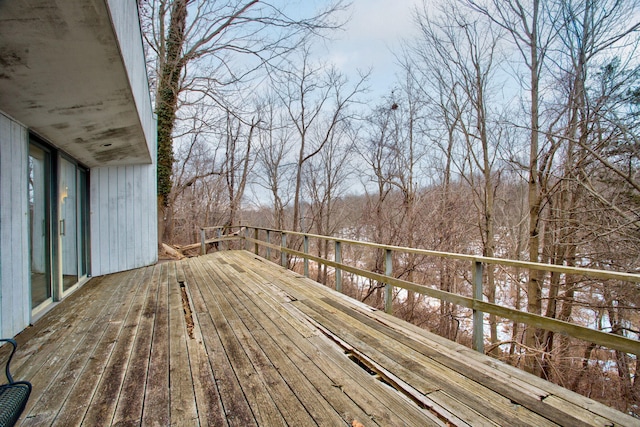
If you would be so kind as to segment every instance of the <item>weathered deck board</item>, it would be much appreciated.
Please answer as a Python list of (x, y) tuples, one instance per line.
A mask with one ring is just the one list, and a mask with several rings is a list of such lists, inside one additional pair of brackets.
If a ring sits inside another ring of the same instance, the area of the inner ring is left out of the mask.
[[(337, 394), (334, 385), (310, 362), (309, 355), (303, 354), (294, 346), (288, 343), (289, 337), (295, 334), (296, 330), (288, 323), (278, 327), (263, 314), (262, 299), (244, 300), (247, 306), (243, 307), (242, 296), (243, 292), (238, 285), (247, 286), (249, 281), (247, 278), (240, 278), (236, 275), (244, 271), (236, 266), (233, 270), (225, 269), (225, 271), (217, 270), (218, 277), (230, 285), (226, 291), (220, 290), (225, 293), (230, 302), (230, 306), (242, 311), (241, 317), (263, 350), (268, 353), (270, 363), (274, 363), (283, 378), (283, 386), (288, 386), (294, 401), (289, 402), (298, 404), (301, 411), (308, 412), (314, 420), (313, 424), (328, 425), (339, 425), (346, 421), (350, 422), (357, 418), (363, 419), (368, 417), (362, 410), (347, 399), (334, 399), (333, 403), (330, 399)], [(295, 422), (296, 417), (286, 420), (290, 424)], [(217, 268), (209, 262), (210, 271)], [(300, 371), (303, 366), (304, 372)]]
[[(430, 415), (413, 405), (407, 405), (406, 400), (372, 377), (347, 358), (344, 353), (338, 349), (301, 317), (302, 313), (296, 310), (292, 313), (285, 308), (292, 300), (285, 295), (277, 292), (278, 288), (263, 280), (259, 282), (246, 276), (253, 275), (248, 269), (240, 273), (241, 268), (235, 263), (229, 262), (236, 272), (229, 270), (227, 274), (231, 276), (241, 274), (245, 276), (235, 282), (242, 284), (235, 290), (239, 296), (246, 294), (247, 307), (270, 335), (279, 337), (277, 344), (292, 360), (293, 365), (303, 367), (304, 373), (331, 404), (347, 415), (346, 419), (356, 419), (361, 422), (369, 418), (381, 425), (395, 425), (401, 414), (403, 425), (428, 425), (439, 424), (434, 418), (430, 424), (424, 419)], [(342, 394), (348, 395), (355, 405), (335, 398)], [(305, 399), (300, 399), (313, 410), (315, 406)], [(397, 419), (392, 421), (389, 415), (395, 412)], [(378, 391), (373, 396), (367, 392), (371, 389)], [(253, 311), (250, 304), (259, 301)], [(327, 355), (331, 355), (330, 363), (326, 363)], [(343, 393), (336, 394), (336, 389)], [(309, 357), (315, 355), (320, 357)], [(318, 419), (317, 413), (314, 417)]]
[(169, 378), (169, 330), (168, 295), (168, 264), (162, 264), (157, 267), (160, 268), (159, 283), (156, 299), (155, 316), (150, 357), (146, 382), (137, 385), (145, 392), (142, 420), (144, 425), (168, 425), (170, 421)]
[[(193, 339), (187, 340), (187, 346), (192, 373), (192, 377), (200, 425), (224, 426), (228, 425), (216, 383), (216, 379), (212, 370), (209, 358), (204, 345), (203, 334), (199, 323), (195, 323), (193, 331)], [(187, 290), (188, 298), (193, 301), (192, 293)], [(194, 304), (190, 303), (193, 315)]]
[(128, 365), (126, 371), (121, 391), (119, 395), (113, 420), (113, 424), (124, 425), (132, 425), (141, 419), (144, 401), (144, 391), (138, 386), (146, 382), (151, 351), (153, 331), (153, 324), (155, 316), (159, 283), (160, 267), (147, 270), (149, 283), (143, 305), (137, 333)]
[[(73, 330), (72, 334), (67, 337), (56, 335), (56, 340), (41, 343), (41, 348), (48, 351), (40, 351), (25, 360), (26, 377), (30, 369), (42, 366), (32, 377), (34, 390), (40, 390), (39, 394), (30, 399), (26, 411), (30, 411), (30, 417), (25, 420), (24, 425), (47, 425), (51, 424), (76, 384), (80, 376), (95, 353), (105, 330), (104, 326), (113, 312), (123, 299), (126, 288), (113, 286), (123, 275), (113, 275), (107, 278), (99, 278), (94, 281), (96, 300), (91, 300), (88, 293), (77, 293), (71, 296), (65, 304), (73, 308), (69, 312), (73, 317), (61, 316), (67, 312), (58, 306), (47, 317), (37, 324), (41, 328), (35, 327), (20, 334), (20, 340), (26, 335), (25, 347), (29, 348), (38, 339), (32, 339), (46, 334), (47, 330)], [(40, 357), (48, 357), (51, 362), (46, 367), (37, 363)], [(101, 299), (102, 305), (98, 304)]]
[[(284, 380), (278, 366), (288, 367), (286, 362), (278, 363), (283, 360), (289, 361), (281, 351), (273, 351), (273, 344), (270, 337), (265, 335), (265, 325), (256, 324), (252, 316), (240, 300), (234, 299), (233, 290), (221, 288), (217, 285), (216, 290), (220, 295), (224, 295), (229, 304), (225, 304), (226, 309), (223, 314), (233, 326), (233, 330), (245, 350), (250, 361), (254, 366), (263, 383), (269, 386), (272, 394), (283, 397), (274, 402), (287, 422), (297, 425), (313, 425), (314, 421), (301, 403), (296, 395)], [(216, 272), (210, 270), (210, 274), (216, 274)]]
[[(521, 405), (523, 409), (517, 408), (515, 415), (522, 419), (525, 408), (536, 413), (544, 413), (547, 418), (562, 425), (575, 424), (579, 420), (586, 422), (596, 422), (606, 426), (606, 420), (592, 413), (572, 405), (568, 405), (566, 401), (559, 405), (550, 403), (560, 399), (538, 388), (536, 393), (531, 395), (531, 389), (522, 387), (523, 382), (513, 377), (507, 378), (484, 369), (479, 370), (464, 361), (447, 354), (442, 354), (429, 346), (413, 339), (406, 335), (383, 326), (375, 320), (327, 297), (322, 299), (328, 306), (336, 308), (357, 321), (406, 346), (417, 351), (435, 365), (459, 374), (507, 398), (511, 402)], [(542, 426), (543, 420), (530, 420)]]
[[(427, 395), (473, 424), (485, 423), (478, 414), (510, 424), (545, 425), (552, 421), (561, 425), (608, 425), (612, 419), (621, 424), (631, 421), (625, 415), (571, 392), (505, 365), (455, 344), (423, 331), (419, 334), (405, 332), (409, 325), (354, 301), (338, 297), (328, 288), (311, 287), (295, 273), (286, 272), (278, 283), (298, 300), (299, 308), (324, 326), (332, 326), (331, 332), (360, 348), (365, 348), (368, 355), (377, 355), (379, 361), (393, 372), (400, 375)], [(273, 273), (269, 270), (256, 270), (264, 273), (266, 278)], [(462, 406), (468, 404), (475, 409), (475, 414)], [(388, 328), (384, 322), (397, 325), (398, 329)], [(484, 363), (488, 363), (493, 367), (489, 370)], [(471, 357), (462, 358), (460, 352)], [(547, 390), (542, 390), (538, 385), (543, 385)], [(483, 363), (474, 363), (484, 358)], [(428, 386), (434, 386), (430, 392)], [(378, 352), (379, 347), (385, 351)], [(417, 372), (417, 377), (411, 378)]]
[[(53, 425), (66, 426), (78, 425), (82, 423), (96, 391), (105, 377), (104, 374), (117, 343), (125, 320), (131, 306), (136, 299), (137, 292), (142, 285), (142, 281), (138, 280), (142, 275), (142, 271), (139, 270), (131, 273), (124, 282), (127, 289), (116, 295), (106, 316), (103, 320), (105, 324), (96, 324), (95, 329), (86, 333), (102, 333), (98, 343), (71, 390), (54, 419)], [(55, 357), (55, 353), (50, 353), (53, 357)]]
[(97, 388), (91, 400), (91, 404), (82, 421), (85, 425), (105, 425), (111, 423), (120, 395), (121, 388), (124, 381), (127, 369), (133, 360), (132, 355), (133, 346), (140, 325), (143, 306), (148, 294), (148, 290), (151, 282), (150, 277), (151, 269), (146, 269), (136, 273), (135, 280), (140, 283), (128, 309), (115, 342), (114, 349), (110, 356)]
[[(228, 306), (223, 296), (217, 294), (212, 288), (204, 286), (206, 290), (204, 296), (212, 322), (215, 326), (233, 372), (238, 379), (243, 392), (258, 425), (287, 425), (267, 388), (257, 371), (260, 367), (254, 366), (245, 352), (244, 346), (233, 331), (241, 325), (229, 323), (234, 319), (228, 319), (225, 315), (222, 308)], [(208, 277), (207, 282), (214, 278)]]
[[(209, 425), (240, 426), (306, 425), (349, 426), (355, 419), (366, 426), (492, 425), (638, 425), (637, 420), (382, 313), (244, 251), (227, 251), (93, 279), (16, 338), (21, 346), (12, 366), (15, 377), (32, 381), (35, 388), (20, 425), (98, 426), (103, 425)], [(194, 325), (187, 324), (190, 312)]]
[(187, 332), (181, 290), (176, 274), (176, 263), (169, 265), (170, 271), (168, 279), (169, 293), (169, 315), (170, 367), (169, 371), (170, 389), (170, 409), (171, 419), (180, 419), (184, 426), (199, 424), (189, 358), (186, 343), (189, 338)]
[[(239, 381), (234, 372), (215, 325), (208, 306), (216, 304), (215, 296), (211, 295), (207, 287), (194, 286), (190, 288), (196, 315), (202, 333), (203, 339), (217, 385), (218, 392), (226, 421), (230, 426), (248, 426), (257, 425)], [(199, 266), (194, 264), (187, 269), (191, 274), (191, 282), (196, 283), (203, 283), (208, 280)]]

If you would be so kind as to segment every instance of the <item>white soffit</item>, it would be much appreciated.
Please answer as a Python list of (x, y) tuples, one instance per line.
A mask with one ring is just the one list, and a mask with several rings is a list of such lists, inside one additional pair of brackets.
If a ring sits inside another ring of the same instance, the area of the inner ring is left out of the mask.
[(151, 163), (151, 156), (120, 50), (128, 47), (119, 45), (105, 0), (0, 0), (0, 108), (58, 147), (89, 167), (147, 163)]

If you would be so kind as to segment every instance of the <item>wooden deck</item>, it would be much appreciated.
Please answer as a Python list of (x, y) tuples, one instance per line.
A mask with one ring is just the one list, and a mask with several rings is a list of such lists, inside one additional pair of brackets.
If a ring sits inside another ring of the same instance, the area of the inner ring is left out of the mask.
[(365, 426), (492, 425), (601, 425), (638, 425), (638, 420), (424, 331), (346, 297), (244, 251), (231, 251), (95, 278), (16, 338), (21, 346), (12, 365), (15, 377), (32, 381), (35, 390), (20, 424), (24, 426), (182, 425), (341, 426), (359, 422)]

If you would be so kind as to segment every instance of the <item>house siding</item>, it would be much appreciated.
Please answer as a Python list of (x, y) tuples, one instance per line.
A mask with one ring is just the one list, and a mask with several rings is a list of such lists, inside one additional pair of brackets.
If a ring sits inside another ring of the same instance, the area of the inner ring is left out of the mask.
[(141, 267), (157, 262), (157, 209), (155, 195), (155, 165), (130, 165), (126, 166), (93, 168), (90, 172), (90, 211), (91, 233), (91, 275), (96, 276)]
[[(100, 12), (99, 21), (104, 24), (103, 14), (108, 11), (111, 27), (103, 25), (100, 29), (107, 37), (99, 38), (100, 44), (84, 55), (103, 55), (117, 67), (103, 68), (109, 72), (100, 74), (92, 61), (78, 61), (85, 66), (72, 70), (81, 73), (94, 73), (103, 76), (101, 80), (96, 77), (97, 85), (84, 88), (92, 102), (80, 109), (52, 90), (50, 94), (42, 76), (52, 77), (63, 86), (74, 87), (78, 79), (68, 72), (68, 63), (58, 64), (49, 72), (50, 63), (41, 59), (48, 57), (43, 50), (27, 72), (10, 74), (32, 90), (13, 93), (14, 84), (0, 88), (0, 187), (0, 337), (12, 337), (25, 329), (32, 320), (28, 182), (29, 136), (31, 132), (46, 142), (54, 156), (61, 154), (89, 168), (89, 230), (82, 230), (89, 233), (90, 275), (97, 276), (150, 265), (157, 262), (156, 143), (156, 124), (149, 93), (140, 25), (136, 2), (132, 0), (99, 0), (85, 3), (48, 1), (42, 2), (53, 11), (64, 12), (65, 22), (75, 26), (73, 34), (86, 34), (88, 24), (74, 12)], [(85, 41), (81, 36), (74, 39), (70, 36), (46, 45), (57, 49), (67, 46), (75, 52), (70, 58), (84, 58), (81, 48)], [(47, 36), (36, 28), (18, 27), (14, 34), (2, 34), (21, 47), (23, 29), (34, 43)], [(17, 13), (30, 6), (0, 1), (2, 11)], [(52, 122), (51, 111), (66, 110), (67, 106), (73, 113), (64, 116), (64, 123)], [(63, 266), (59, 249), (51, 253), (54, 276)], [(105, 95), (98, 90), (104, 79), (117, 89)], [(57, 228), (52, 227), (51, 250), (58, 244)], [(81, 155), (91, 143), (95, 154), (84, 159)], [(59, 161), (52, 157), (52, 172), (57, 174)], [(45, 15), (42, 22), (48, 29), (55, 28)], [(62, 291), (54, 289), (54, 298), (62, 297)], [(126, 72), (126, 80), (122, 76), (119, 60)], [(120, 137), (117, 131), (126, 125), (125, 133)], [(56, 222), (58, 217), (54, 214), (50, 221)], [(44, 85), (45, 90), (39, 90), (37, 84)], [(36, 108), (22, 108), (32, 103)], [(123, 96), (109, 98), (112, 93)], [(93, 43), (97, 37), (88, 37)]]
[(0, 112), (0, 273), (0, 337), (13, 336), (28, 326), (30, 321), (29, 260), (27, 178), (28, 154), (28, 133), (26, 128)]

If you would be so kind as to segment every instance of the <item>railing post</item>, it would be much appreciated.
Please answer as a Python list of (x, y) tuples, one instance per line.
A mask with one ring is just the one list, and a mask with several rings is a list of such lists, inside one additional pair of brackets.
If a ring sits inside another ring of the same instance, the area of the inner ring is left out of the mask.
[[(308, 255), (309, 249), (309, 240), (308, 235), (305, 234), (303, 240), (303, 251), (305, 255)], [(308, 258), (304, 257), (304, 276), (308, 278), (309, 276), (309, 262)]]
[[(337, 268), (335, 270), (335, 281), (336, 291), (342, 292), (342, 273), (341, 269)], [(335, 241), (335, 263), (342, 263), (341, 248), (341, 241)]]
[[(474, 308), (473, 311), (473, 330), (472, 345), (473, 349), (484, 354), (483, 312)], [(473, 264), (472, 277), (473, 299), (479, 301), (483, 301), (483, 264), (479, 261), (474, 261)]]
[(286, 269), (287, 265), (287, 258), (286, 254), (283, 250), (283, 248), (286, 248), (286, 233), (282, 232), (281, 235), (281, 266), (285, 267)]
[[(266, 251), (266, 258), (269, 260), (271, 260), (271, 247), (267, 246)], [(271, 244), (270, 234), (270, 230), (266, 230), (266, 241), (267, 245)]]
[[(220, 239), (222, 236), (222, 230), (221, 228), (217, 228), (216, 233), (218, 239)], [(218, 246), (219, 250), (223, 250), (222, 249), (223, 242), (219, 240), (218, 242)]]
[(258, 228), (255, 228), (254, 231), (254, 241), (255, 239), (254, 246), (254, 251), (255, 255), (259, 255), (259, 245), (257, 241), (259, 235)]
[(206, 253), (205, 233), (205, 229), (203, 228), (200, 229), (201, 239), (201, 255), (205, 255)]
[[(384, 298), (385, 312), (391, 314), (392, 314), (393, 310), (392, 302), (393, 296), (393, 287), (390, 283), (385, 283), (384, 292)], [(389, 249), (385, 249), (385, 275), (391, 277), (393, 272), (392, 265), (392, 251)]]

